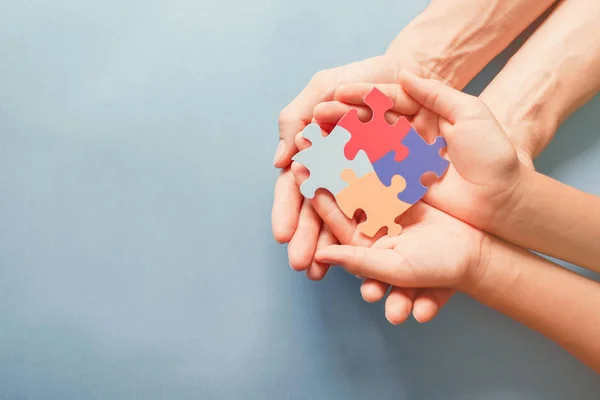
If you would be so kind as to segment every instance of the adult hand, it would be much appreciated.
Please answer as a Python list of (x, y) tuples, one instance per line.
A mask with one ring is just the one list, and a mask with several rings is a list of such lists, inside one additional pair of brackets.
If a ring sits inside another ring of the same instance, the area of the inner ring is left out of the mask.
[(305, 126), (313, 120), (313, 110), (317, 104), (335, 99), (337, 90), (341, 85), (352, 82), (369, 82), (375, 84), (396, 83), (400, 67), (421, 75), (429, 75), (418, 63), (408, 60), (401, 60), (384, 55), (317, 73), (302, 92), (280, 113), (279, 121), (280, 141), (275, 154), (274, 165), (282, 170), (275, 185), (274, 200), (272, 212), (272, 227), (275, 239), (281, 243), (288, 243), (288, 253), (290, 265), (294, 270), (306, 270), (309, 278), (317, 280), (323, 278), (328, 266), (312, 261), (316, 247), (336, 243), (335, 239), (328, 230), (321, 230), (321, 220), (315, 212), (309, 201), (305, 201), (299, 190), (298, 185), (290, 169), (291, 158), (298, 150), (294, 140), (296, 135), (303, 130)]
[(398, 294), (400, 286), (414, 292), (422, 287), (429, 287), (447, 291), (464, 290), (474, 287), (485, 274), (488, 237), (485, 233), (425, 203), (419, 202), (399, 218), (404, 230), (400, 235), (393, 237), (383, 236), (373, 243), (371, 247), (343, 245), (334, 245), (322, 248), (316, 252), (315, 257), (319, 262), (340, 265), (353, 274), (388, 283), (395, 286), (386, 300), (385, 314), (388, 320), (395, 324), (403, 321), (407, 317), (405, 296)]
[[(398, 68), (406, 69), (424, 77), (433, 77), (461, 89), (492, 59), (524, 29), (555, 1), (541, 0), (532, 5), (530, 1), (522, 0), (507, 2), (496, 0), (479, 4), (475, 8), (470, 0), (452, 2), (434, 1), (397, 36), (386, 51), (386, 55), (318, 73), (303, 92), (280, 114), (280, 144), (276, 155), (275, 166), (283, 169), (276, 185), (272, 215), (273, 233), (278, 242), (289, 242), (288, 249), (291, 267), (300, 270), (306, 269), (310, 279), (321, 279), (327, 271), (327, 265), (312, 261), (315, 248), (330, 243), (335, 243), (335, 239), (327, 229), (320, 230), (321, 222), (308, 201), (304, 201), (293, 178), (289, 167), (290, 159), (296, 151), (291, 138), (313, 119), (313, 109), (318, 103), (330, 100), (335, 97), (340, 85), (351, 82), (396, 83)], [(385, 293), (385, 287), (381, 285), (377, 290), (381, 298)], [(481, 24), (481, 15), (487, 15), (485, 23)], [(432, 304), (425, 296), (423, 305)], [(415, 313), (419, 303), (415, 302)]]

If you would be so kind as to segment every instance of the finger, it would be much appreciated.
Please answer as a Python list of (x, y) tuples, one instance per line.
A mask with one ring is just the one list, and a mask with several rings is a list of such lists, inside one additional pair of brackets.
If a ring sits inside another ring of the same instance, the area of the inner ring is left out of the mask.
[[(366, 236), (358, 231), (356, 221), (347, 217), (340, 209), (333, 195), (329, 192), (319, 188), (311, 200), (313, 206), (319, 216), (328, 227), (340, 243), (364, 246), (369, 246), (373, 243), (373, 239)], [(295, 161), (292, 165), (292, 171), (297, 180), (297, 185), (301, 183), (309, 177), (309, 173), (307, 169)]]
[(274, 198), (272, 212), (272, 229), (275, 239), (280, 243), (287, 243), (292, 237), (297, 227), (301, 204), (302, 204), (302, 196), (299, 190), (298, 184), (290, 168), (285, 168), (280, 174), (276, 182), (274, 192)]
[(448, 285), (448, 278), (436, 270), (413, 267), (407, 260), (395, 250), (389, 249), (367, 248), (358, 246), (336, 245), (321, 249), (314, 255), (319, 262), (326, 262), (332, 265), (339, 265), (352, 274), (385, 282), (395, 286), (404, 287), (435, 287)]
[(372, 244), (371, 239), (359, 232), (357, 228), (357, 222), (353, 219), (348, 218), (341, 210), (337, 204), (334, 196), (329, 192), (325, 190), (318, 190), (312, 201), (313, 206), (323, 221), (331, 230), (340, 243), (345, 244), (351, 244), (361, 246), (369, 246)]
[(471, 113), (473, 107), (480, 107), (480, 103), (475, 97), (459, 91), (437, 80), (421, 78), (407, 71), (402, 71), (399, 76), (398, 81), (406, 92), (410, 96), (423, 106), (433, 111), (449, 121), (453, 124), (465, 112)]
[(378, 249), (393, 249), (397, 243), (398, 239), (398, 237), (394, 236), (383, 235), (375, 241), (371, 247), (371, 248)]
[(318, 103), (329, 100), (332, 95), (335, 83), (335, 79), (330, 79), (328, 75), (322, 73), (316, 75), (288, 106), (283, 109), (278, 119), (280, 141), (277, 148), (274, 159), (274, 165), (279, 168), (287, 167), (291, 162), (291, 158), (297, 151), (294, 141), (295, 135), (303, 130), (312, 118), (313, 110)]
[[(317, 250), (331, 245), (338, 244), (339, 237), (346, 244), (362, 243), (367, 247), (372, 241), (365, 237), (356, 230), (357, 224), (352, 220), (347, 218), (339, 209), (334, 197), (330, 197), (325, 193), (316, 192), (313, 202), (317, 209), (321, 212), (325, 219), (317, 247)], [(374, 280), (366, 279), (361, 286), (361, 293), (364, 300), (368, 302), (375, 302), (381, 300), (385, 295), (390, 285)], [(307, 272), (308, 279), (319, 280), (323, 278), (329, 268), (329, 264), (319, 262), (313, 259), (313, 263)], [(299, 184), (305, 181), (309, 176), (309, 172), (305, 167), (298, 163), (292, 163), (292, 169), (295, 177)], [(301, 151), (310, 146), (310, 142), (305, 139), (299, 134), (296, 138), (296, 144)], [(328, 224), (333, 224), (337, 236), (333, 234)]]
[[(302, 151), (308, 148), (312, 145), (310, 141), (303, 136), (303, 131), (301, 131), (296, 134), (294, 138), (295, 142), (295, 146), (297, 147), (299, 151)], [(321, 130), (321, 134), (325, 136), (327, 134), (327, 130), (326, 132), (320, 124)], [(314, 118), (312, 122), (317, 122)]]
[(363, 298), (366, 302), (373, 303), (379, 301), (384, 297), (390, 286), (389, 284), (371, 279), (365, 279), (361, 285), (360, 291)]
[[(365, 279), (361, 287), (361, 293), (364, 300), (370, 303), (377, 302), (384, 298), (390, 286), (390, 284), (371, 279)], [(371, 248), (388, 249), (393, 248), (396, 238), (385, 235), (375, 241)]]
[(420, 113), (412, 119), (411, 124), (415, 129), (427, 142), (432, 143), (436, 137), (441, 135), (440, 125), (449, 124), (449, 123), (446, 119), (442, 118), (434, 112), (426, 108), (422, 108)]
[(438, 314), (441, 309), (455, 293), (455, 290), (447, 288), (428, 288), (419, 293), (414, 301), (413, 310), (413, 317), (420, 323), (425, 323), (430, 321)]
[[(313, 259), (311, 265), (306, 272), (307, 277), (311, 280), (317, 281), (323, 279), (328, 271), (330, 266), (326, 263), (322, 263), (317, 261)], [(334, 245), (338, 243), (336, 239), (330, 230), (327, 226), (323, 224), (317, 242), (316, 248), (318, 249), (326, 247), (330, 245)]]
[(305, 199), (302, 204), (298, 220), (297, 227), (288, 245), (288, 257), (291, 268), (297, 271), (307, 270), (312, 263), (317, 244), (319, 233), (321, 226), (321, 219), (315, 211), (309, 200)]
[(386, 282), (392, 284), (391, 280), (397, 280), (393, 272), (398, 269), (398, 264), (404, 262), (402, 258), (396, 251), (389, 249), (380, 249), (346, 245), (338, 245), (321, 249), (315, 255), (319, 261), (342, 266), (350, 273), (364, 277)]
[[(365, 106), (350, 105), (337, 101), (330, 101), (321, 103), (315, 107), (314, 114), (314, 118), (320, 125), (325, 124), (331, 125), (332, 124), (337, 124), (342, 117), (349, 111), (356, 108), (358, 117), (361, 121), (366, 122), (370, 120), (372, 116), (371, 110)], [(394, 112), (386, 112), (385, 117), (386, 120), (391, 126), (396, 122), (400, 115)]]
[[(317, 191), (312, 201), (313, 206), (323, 220), (322, 238), (318, 239), (317, 250), (332, 245), (340, 243), (369, 246), (379, 238), (369, 238), (358, 231), (356, 221), (347, 218), (339, 208), (334, 198), (330, 193), (322, 191)], [(361, 292), (364, 300), (368, 302), (375, 302), (381, 300), (389, 288), (388, 284), (372, 280), (366, 280), (361, 286)], [(323, 279), (329, 268), (329, 264), (313, 260), (312, 264), (307, 273), (308, 279), (318, 280)], [(305, 167), (295, 161), (292, 165), (292, 170), (298, 184), (304, 182), (309, 176), (309, 172)], [(300, 134), (296, 139), (298, 148), (302, 150), (310, 145)]]
[[(319, 189), (311, 201), (313, 207), (326, 226), (330, 229), (335, 238), (341, 243), (348, 244), (364, 244), (368, 246), (371, 244), (367, 237), (359, 233), (357, 229), (357, 224), (354, 220), (347, 218), (345, 214), (340, 210), (334, 197), (330, 192)], [(294, 161), (291, 168), (298, 184), (304, 182), (309, 176), (309, 172), (305, 167)]]
[(387, 320), (391, 323), (395, 325), (405, 322), (410, 315), (413, 309), (413, 302), (418, 290), (414, 288), (407, 289), (398, 287), (393, 287), (385, 302), (385, 315)]
[(364, 105), (364, 99), (374, 87), (383, 93), (388, 98), (393, 101), (393, 107), (389, 110), (401, 115), (415, 115), (419, 110), (421, 105), (405, 92), (400, 84), (383, 84), (355, 83), (349, 83), (337, 87), (333, 95), (333, 99), (345, 103), (353, 105)]

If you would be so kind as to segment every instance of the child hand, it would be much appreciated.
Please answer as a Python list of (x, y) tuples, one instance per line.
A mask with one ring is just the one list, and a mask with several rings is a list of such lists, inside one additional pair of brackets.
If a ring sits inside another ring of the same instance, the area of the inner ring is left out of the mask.
[[(453, 289), (439, 288), (393, 287), (385, 302), (386, 318), (395, 325), (404, 322), (412, 312), (415, 318), (420, 322), (426, 322), (434, 318), (453, 293)], [(332, 194), (325, 190), (317, 190), (314, 198), (310, 200), (310, 204), (323, 220), (325, 229), (342, 244), (369, 248), (377, 242), (377, 246), (388, 242), (377, 240), (385, 234), (381, 232), (373, 239), (360, 233), (358, 229), (358, 221), (354, 219), (348, 219), (338, 206)], [(424, 215), (429, 215), (429, 229), (431, 230), (433, 220), (431, 216), (436, 210), (424, 203), (418, 203), (404, 214), (399, 222), (405, 227), (422, 223)], [(384, 297), (390, 286), (388, 283), (366, 278), (361, 286), (362, 297), (369, 302), (375, 302), (380, 300)], [(292, 166), (293, 173), (300, 184), (308, 178), (309, 172), (301, 165), (295, 162)], [(314, 269), (321, 265), (329, 265), (314, 259), (313, 263)], [(326, 247), (334, 243), (320, 243), (316, 251)], [(304, 143), (299, 141), (299, 148), (303, 149)], [(425, 210), (430, 210), (428, 214), (424, 214)], [(478, 249), (478, 244), (473, 246)]]
[[(524, 166), (519, 160), (517, 152), (488, 107), (480, 99), (451, 88), (436, 80), (423, 79), (404, 71), (398, 78), (399, 85), (374, 85), (397, 103), (406, 103), (406, 93), (417, 103), (416, 112), (406, 116), (427, 141), (441, 134), (447, 141), (447, 152), (451, 165), (441, 180), (432, 183), (424, 201), (468, 223), (484, 230), (495, 218), (500, 218), (511, 202), (519, 188)], [(355, 105), (372, 89), (373, 84), (349, 84), (341, 87), (337, 93), (336, 101), (321, 104), (315, 111), (315, 117), (318, 122), (334, 123), (350, 108), (344, 102)], [(359, 115), (367, 119), (369, 110), (359, 105)]]
[[(344, 245), (333, 245), (316, 250), (315, 259), (319, 262), (343, 266), (349, 273), (403, 288), (449, 288), (468, 291), (474, 288), (485, 273), (488, 236), (484, 233), (461, 221), (420, 201), (399, 218), (404, 230), (400, 235), (393, 237), (384, 236), (375, 241), (371, 247)], [(399, 309), (389, 306), (393, 291), (386, 303), (386, 316), (393, 324), (398, 322), (394, 319)]]

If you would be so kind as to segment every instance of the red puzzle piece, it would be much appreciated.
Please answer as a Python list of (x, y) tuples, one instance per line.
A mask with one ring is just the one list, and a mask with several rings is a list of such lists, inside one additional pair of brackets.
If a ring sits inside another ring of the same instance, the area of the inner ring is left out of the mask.
[(382, 92), (374, 87), (371, 92), (365, 96), (364, 101), (371, 109), (373, 113), (372, 119), (365, 123), (359, 120), (356, 109), (352, 109), (342, 117), (338, 124), (350, 132), (352, 136), (345, 147), (345, 157), (352, 161), (356, 156), (359, 150), (363, 149), (372, 163), (378, 160), (391, 151), (396, 150), (394, 161), (402, 161), (408, 154), (408, 148), (401, 142), (412, 127), (405, 117), (400, 117), (394, 125), (388, 124), (385, 119), (385, 112), (389, 110), (393, 107), (393, 101), (386, 97)]

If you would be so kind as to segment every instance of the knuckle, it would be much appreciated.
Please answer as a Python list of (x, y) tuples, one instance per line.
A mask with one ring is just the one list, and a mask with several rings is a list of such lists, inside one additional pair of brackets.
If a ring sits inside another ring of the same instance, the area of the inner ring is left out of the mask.
[(279, 114), (278, 119), (278, 123), (280, 127), (285, 125), (289, 123), (293, 120), (292, 114), (286, 106)]
[(426, 106), (427, 106), (430, 108), (435, 108), (439, 100), (438, 94), (436, 93), (429, 93), (426, 95), (425, 102)]
[(391, 94), (392, 94), (392, 100), (394, 104), (393, 108), (396, 109), (400, 108), (401, 98), (402, 100), (405, 96), (404, 97), (404, 92), (401, 86), (399, 85), (394, 85), (394, 88)]
[(325, 80), (327, 76), (328, 70), (322, 70), (317, 72), (312, 76), (311, 81), (312, 82), (319, 82)]
[(364, 248), (359, 246), (354, 246), (352, 252), (352, 258), (357, 268), (361, 269), (365, 266), (366, 252)]
[(485, 105), (482, 100), (474, 96), (469, 96), (467, 105), (475, 111), (480, 112), (481, 112), (485, 110)]
[(335, 201), (322, 201), (318, 198), (318, 202), (315, 208), (316, 208), (321, 218), (325, 223), (330, 222), (334, 223), (336, 220), (336, 216), (338, 216), (340, 211)]
[(314, 74), (309, 84), (318, 87), (326, 87), (331, 86), (335, 79), (335, 75), (333, 71), (329, 69), (327, 70), (322, 70)]

